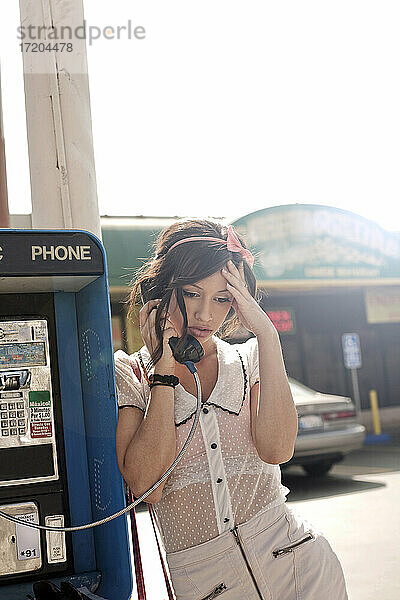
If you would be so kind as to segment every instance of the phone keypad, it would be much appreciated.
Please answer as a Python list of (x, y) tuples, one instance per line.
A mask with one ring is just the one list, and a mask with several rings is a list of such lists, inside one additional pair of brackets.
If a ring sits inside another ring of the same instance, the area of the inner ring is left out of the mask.
[(21, 435), (25, 435), (27, 430), (27, 420), (25, 414), (23, 402), (12, 402), (6, 403), (2, 402), (0, 406), (1, 414), (1, 436), (5, 437)]

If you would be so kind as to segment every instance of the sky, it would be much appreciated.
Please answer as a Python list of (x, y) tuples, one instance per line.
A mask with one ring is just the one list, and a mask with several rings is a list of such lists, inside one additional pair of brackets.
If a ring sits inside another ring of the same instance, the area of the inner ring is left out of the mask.
[[(347, 209), (379, 223), (384, 229), (400, 231), (400, 81), (399, 74), (400, 46), (398, 31), (400, 8), (398, 1), (339, 0), (335, 2), (292, 0), (273, 2), (266, 0), (114, 0), (108, 3), (84, 0), (86, 26), (113, 27), (130, 23), (145, 28), (144, 39), (97, 39), (88, 45), (89, 78), (99, 210), (102, 215), (132, 215), (211, 216), (232, 219), (269, 206), (298, 203), (322, 204)], [(22, 60), (16, 33), (19, 17), (17, 0), (2, 0), (0, 7), (0, 48), (10, 213), (31, 213), (22, 74)]]

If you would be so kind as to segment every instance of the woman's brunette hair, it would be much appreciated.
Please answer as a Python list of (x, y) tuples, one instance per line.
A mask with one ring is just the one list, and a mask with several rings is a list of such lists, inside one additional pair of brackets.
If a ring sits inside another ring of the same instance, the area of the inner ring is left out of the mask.
[[(133, 315), (137, 314), (137, 308), (151, 299), (162, 299), (156, 311), (155, 329), (159, 344), (150, 358), (153, 365), (161, 358), (163, 350), (162, 336), (173, 291), (176, 290), (176, 299), (183, 317), (183, 328), (181, 340), (186, 335), (188, 322), (182, 290), (182, 286), (195, 283), (210, 276), (220, 270), (231, 259), (236, 266), (244, 262), (244, 274), (249, 292), (254, 298), (256, 294), (256, 279), (250, 266), (242, 258), (239, 252), (228, 251), (226, 244), (215, 241), (199, 240), (181, 244), (169, 251), (175, 243), (185, 238), (201, 236), (227, 239), (228, 227), (216, 221), (195, 219), (190, 219), (175, 222), (160, 233), (155, 243), (155, 256), (140, 268), (133, 280), (128, 302), (129, 303), (128, 318), (132, 319)], [(223, 325), (218, 334), (226, 336), (234, 332), (239, 326), (240, 322), (233, 308), (231, 308)], [(246, 248), (244, 240), (238, 236), (242, 246)]]

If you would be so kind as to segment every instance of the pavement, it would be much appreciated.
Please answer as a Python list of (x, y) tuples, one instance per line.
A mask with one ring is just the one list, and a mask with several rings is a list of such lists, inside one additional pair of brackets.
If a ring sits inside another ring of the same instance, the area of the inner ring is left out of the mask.
[(333, 466), (327, 477), (319, 479), (306, 478), (300, 467), (292, 467), (284, 476), (285, 485), (291, 490), (288, 499), (290, 506), (296, 510), (306, 519), (322, 530), (340, 559), (345, 575), (350, 600), (400, 600), (400, 555), (398, 551), (398, 541), (400, 537), (400, 513), (396, 508), (400, 501), (400, 430), (395, 426), (384, 431), (391, 436), (389, 442), (366, 445), (347, 455), (343, 461)]

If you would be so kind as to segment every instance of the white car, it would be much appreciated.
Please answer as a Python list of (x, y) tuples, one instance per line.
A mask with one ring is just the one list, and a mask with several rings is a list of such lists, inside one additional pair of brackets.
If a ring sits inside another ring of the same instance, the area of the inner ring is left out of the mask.
[(341, 461), (346, 454), (363, 446), (366, 431), (365, 427), (358, 422), (355, 406), (351, 398), (322, 393), (313, 390), (289, 377), (289, 382), (299, 418), (298, 434), (296, 439), (294, 455), (290, 461), (281, 465), (282, 469), (294, 464), (300, 464), (308, 474), (314, 476), (324, 476), (334, 464)]

